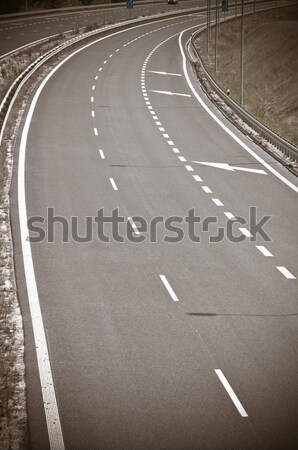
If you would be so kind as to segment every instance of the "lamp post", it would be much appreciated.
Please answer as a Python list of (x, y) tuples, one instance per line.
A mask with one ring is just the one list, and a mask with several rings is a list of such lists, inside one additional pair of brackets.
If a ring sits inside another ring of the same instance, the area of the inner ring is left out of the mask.
[(216, 9), (215, 13), (216, 17), (215, 32), (215, 73), (217, 73), (217, 65), (218, 53), (217, 49), (218, 45), (218, 0), (216, 0)]
[(209, 55), (210, 38), (210, 1), (212, 0), (207, 0), (207, 36), (206, 34), (207, 40), (207, 52)]
[(243, 83), (244, 73), (243, 75), (244, 69), (244, 0), (241, 0), (241, 42), (240, 61), (240, 104), (242, 107), (243, 103)]

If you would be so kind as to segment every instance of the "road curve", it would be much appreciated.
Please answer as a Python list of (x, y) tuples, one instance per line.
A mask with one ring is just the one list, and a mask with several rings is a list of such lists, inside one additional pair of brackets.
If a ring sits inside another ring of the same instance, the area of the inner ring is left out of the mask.
[[(107, 216), (116, 208), (126, 221), (120, 227), (125, 242), (103, 242), (94, 235), (88, 243), (62, 242), (62, 225), (56, 222), (54, 242), (31, 243), (34, 269), (65, 449), (224, 449), (228, 448), (259, 449), (297, 448), (297, 313), (296, 203), (298, 194), (290, 187), (298, 184), (295, 178), (231, 126), (212, 105), (196, 85), (191, 68), (183, 65), (183, 50), (190, 33), (205, 20), (196, 14), (122, 31), (87, 47), (70, 58), (49, 78), (38, 98), (28, 132), (25, 165), (25, 190), (27, 217), (47, 217), (49, 207), (60, 221), (78, 217), (82, 238), (85, 218), (94, 216), (103, 208)], [(31, 449), (50, 448), (47, 424), (40, 385), (33, 331), (23, 265), (19, 225), (17, 166), (12, 187), (12, 222), (15, 245), (18, 288), (25, 325), (28, 406)], [(163, 238), (182, 234), (161, 224), (173, 217), (185, 236), (180, 242), (165, 242)], [(257, 222), (270, 215), (263, 228), (266, 233), (253, 240), (255, 210)], [(195, 228), (197, 238), (189, 239), (189, 219), (192, 209), (199, 218)], [(143, 243), (131, 243), (125, 235), (125, 223), (134, 237), (146, 236)], [(226, 132), (207, 112), (202, 101), (231, 132)], [(151, 223), (151, 243), (143, 227)], [(277, 177), (263, 164), (263, 160), (282, 176)], [(111, 225), (106, 223), (105, 234), (111, 237)], [(233, 216), (240, 221), (230, 230)], [(190, 88), (192, 82), (202, 103)], [(224, 233), (223, 239), (215, 239), (220, 230)], [(157, 217), (159, 221), (154, 228), (151, 220)], [(24, 142), (20, 131), (19, 144)]]
[(173, 12), (196, 7), (205, 6), (202, 0), (185, 0), (176, 5), (167, 5), (166, 1), (158, 4), (136, 5), (132, 10), (128, 10), (125, 5), (111, 8), (101, 8), (91, 11), (76, 11), (53, 14), (44, 14), (25, 17), (6, 19), (0, 20), (0, 58), (20, 47), (50, 36), (54, 36), (64, 32), (95, 25), (95, 23), (99, 25), (119, 21), (166, 12)]

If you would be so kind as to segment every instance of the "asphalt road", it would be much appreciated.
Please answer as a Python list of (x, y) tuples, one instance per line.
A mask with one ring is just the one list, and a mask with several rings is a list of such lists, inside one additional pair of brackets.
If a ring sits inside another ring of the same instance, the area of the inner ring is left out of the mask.
[[(94, 233), (89, 243), (79, 243), (72, 238), (62, 244), (62, 225), (56, 222), (54, 243), (43, 242), (32, 244), (34, 268), (65, 448), (70, 450), (111, 449), (294, 449), (298, 447), (297, 324), (297, 189), (297, 179), (229, 124), (200, 91), (188, 64), (185, 73), (181, 51), (192, 30), (181, 32), (202, 22), (200, 16), (190, 15), (117, 33), (86, 48), (65, 62), (46, 83), (37, 102), (28, 133), (25, 168), (26, 215), (47, 217), (47, 207), (70, 223), (72, 217), (79, 217), (80, 236), (84, 236), (86, 216), (94, 217), (102, 207), (108, 216), (117, 208), (126, 221), (119, 227), (125, 242), (101, 242)], [(11, 198), (18, 285), (26, 336), (26, 363), (30, 443), (32, 449), (50, 448), (44, 407), (23, 266), (19, 227), (17, 177), (19, 168), (16, 163)], [(257, 222), (267, 215), (272, 218), (263, 226), (270, 242), (258, 234), (256, 242), (245, 236), (254, 231), (251, 207), (257, 210)], [(142, 224), (135, 218), (135, 237), (146, 236), (143, 243), (130, 243), (125, 232), (125, 222), (134, 215), (147, 220)], [(173, 229), (165, 230), (164, 221), (174, 216), (185, 237), (179, 242), (164, 242), (163, 237), (177, 235)], [(193, 208), (200, 220), (194, 229), (201, 242), (190, 240), (185, 219)], [(210, 116), (196, 96), (202, 99), (212, 112), (247, 148), (240, 144)], [(234, 224), (234, 234), (228, 232), (231, 215), (243, 218), (248, 223)], [(221, 227), (225, 237), (218, 243), (210, 243)], [(151, 224), (151, 241), (143, 228)], [(156, 234), (151, 221), (159, 216)], [(107, 224), (104, 231), (111, 239), (111, 226)], [(235, 236), (246, 238), (241, 242), (231, 242)], [(209, 163), (224, 163), (230, 166), (213, 166)], [(196, 95), (188, 83), (195, 85)]]
[(2, 18), (0, 21), (0, 57), (5, 55), (10, 52), (25, 45), (43, 38), (59, 34), (63, 32), (74, 30), (78, 28), (102, 24), (112, 23), (115, 21), (119, 21), (170, 11), (177, 11), (189, 8), (204, 6), (203, 0), (180, 0), (179, 5), (167, 5), (166, 1), (159, 4), (135, 5), (132, 10), (128, 10), (125, 3), (123, 6), (110, 8), (103, 8), (93, 11), (69, 12), (57, 14), (42, 14), (29, 17), (24, 17), (9, 19)]

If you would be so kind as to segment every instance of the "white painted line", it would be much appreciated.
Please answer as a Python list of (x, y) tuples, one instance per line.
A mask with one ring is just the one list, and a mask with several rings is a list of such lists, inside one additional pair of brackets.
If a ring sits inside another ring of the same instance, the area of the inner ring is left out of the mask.
[(217, 198), (212, 198), (212, 200), (215, 204), (217, 206), (223, 206), (223, 203)]
[(273, 257), (273, 254), (264, 246), (259, 246), (257, 245), (256, 247), (264, 256), (269, 257)]
[(194, 171), (193, 167), (189, 165), (185, 165), (185, 168), (189, 171)]
[(94, 97), (91, 97), (91, 102), (94, 102)]
[(229, 165), (231, 164), (225, 163), (206, 162), (198, 161), (191, 161), (198, 164), (199, 164), (216, 168), (234, 172), (235, 171), (242, 171), (252, 173), (268, 175), (266, 174), (268, 173), (261, 169), (254, 169), (242, 167), (234, 166)]
[(173, 146), (174, 144), (174, 142), (170, 140), (167, 141), (170, 146)]
[(174, 153), (180, 153), (179, 149), (174, 147), (172, 149)]
[(91, 112), (92, 117), (95, 117), (95, 113), (96, 112), (92, 111)]
[(186, 162), (186, 161), (185, 157), (181, 156), (178, 156), (179, 160), (182, 162)]
[(160, 121), (156, 121), (156, 125), (160, 126), (161, 124), (161, 122)]
[(151, 110), (154, 108), (152, 106), (148, 106), (148, 109)]
[(120, 49), (118, 49), (120, 48), (116, 49), (116, 52), (119, 52)]
[(94, 133), (97, 137), (98, 134), (98, 132), (97, 128), (94, 128)]
[(164, 133), (163, 136), (164, 138), (168, 139), (169, 137), (169, 135)]
[(103, 64), (106, 64), (107, 62), (107, 60), (105, 60)]
[(135, 234), (140, 235), (140, 233), (136, 225), (131, 217), (128, 217), (129, 222), (130, 222), (133, 229), (135, 233)]
[(155, 111), (151, 110), (153, 111), (150, 111), (150, 113), (151, 115), (155, 115), (156, 114)]
[(173, 301), (179, 301), (179, 300), (176, 295), (166, 278), (165, 275), (160, 275), (160, 278), (170, 295)]
[(191, 97), (191, 95), (189, 94), (176, 93), (169, 91), (162, 91), (154, 90), (150, 90), (150, 92), (158, 93), (171, 96), (178, 96), (187, 97)]
[(100, 66), (99, 71), (102, 71), (102, 67), (101, 68)]
[(104, 153), (102, 149), (99, 149), (99, 153), (102, 159), (105, 159), (105, 157)]
[(113, 189), (117, 191), (118, 189), (115, 182), (113, 178), (109, 178), (112, 185)]
[(231, 386), (227, 380), (223, 373), (220, 369), (215, 369), (215, 372), (222, 383), (238, 411), (242, 417), (249, 417), (239, 400)]
[(147, 72), (158, 74), (165, 75), (167, 75), (180, 77), (182, 76), (181, 74), (171, 73), (164, 72), (160, 71), (153, 71), (151, 70)]
[(158, 120), (158, 117), (157, 116), (153, 116), (154, 121), (155, 120)]
[(166, 130), (162, 127), (159, 127), (159, 130), (163, 132), (164, 131)]
[[(287, 179), (276, 170), (267, 163), (252, 150), (239, 138), (216, 116), (206, 104), (200, 96), (194, 87), (190, 79), (187, 71), (186, 58), (183, 48), (182, 37), (186, 30), (185, 30), (180, 33), (179, 38), (179, 46), (183, 61), (183, 72), (190, 89), (195, 97), (211, 117), (220, 125), (222, 129), (230, 135), (238, 144), (258, 161), (268, 170), (272, 173), (289, 187), (297, 193), (298, 193), (298, 186), (295, 185)], [(190, 28), (188, 29), (195, 28), (195, 26)]]
[(198, 175), (193, 175), (193, 179), (194, 177), (195, 181), (200, 182), (202, 182), (202, 180), (200, 176)]
[(93, 85), (92, 88), (92, 90), (95, 90), (95, 85)]
[(109, 57), (110, 58), (114, 55), (112, 54), (110, 54)]
[(96, 75), (95, 78), (96, 81), (98, 79), (98, 75)]
[(29, 128), (36, 105), (42, 90), (49, 79), (53, 74), (63, 63), (64, 61), (58, 65), (43, 79), (36, 92), (30, 105), (25, 121), (22, 133), (19, 152), (18, 173), (18, 203), (20, 230), (24, 269), (26, 283), (36, 352), (42, 397), (48, 433), (50, 450), (64, 450), (65, 448), (58, 408), (52, 371), (47, 342), (40, 305), (39, 297), (36, 280), (33, 261), (30, 241), (28, 240), (29, 232), (27, 225), (28, 221), (26, 208), (25, 179), (25, 170), (26, 148)]
[(242, 233), (244, 235), (247, 237), (252, 237), (252, 235), (249, 230), (245, 228), (239, 227), (239, 229)]
[(228, 219), (235, 219), (235, 217), (232, 213), (228, 212), (224, 212), (224, 213)]
[(148, 105), (150, 105), (152, 103), (149, 101), (144, 102)]
[(276, 266), (277, 269), (288, 279), (296, 279), (296, 277), (287, 269), (285, 268), (287, 267), (281, 266)]
[(212, 193), (212, 190), (207, 186), (201, 186), (205, 193)]

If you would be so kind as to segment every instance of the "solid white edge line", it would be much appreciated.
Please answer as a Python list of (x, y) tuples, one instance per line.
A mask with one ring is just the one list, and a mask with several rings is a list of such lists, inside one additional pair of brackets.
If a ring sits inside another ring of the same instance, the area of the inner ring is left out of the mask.
[(185, 31), (196, 27), (190, 27), (190, 28), (181, 32), (179, 36), (179, 46), (183, 61), (183, 72), (190, 89), (196, 98), (210, 116), (221, 126), (223, 130), (227, 132), (238, 144), (252, 156), (272, 173), (294, 191), (298, 194), (298, 186), (296, 186), (282, 175), (276, 170), (267, 163), (259, 156), (252, 150), (239, 138), (213, 113), (207, 105), (202, 99), (194, 87), (189, 77), (186, 66), (186, 57), (183, 49), (182, 42), (182, 37)]
[[(55, 390), (48, 349), (40, 305), (30, 242), (26, 239), (29, 235), (27, 224), (27, 217), (25, 187), (25, 167), (26, 147), (29, 129), (33, 114), (39, 97), (44, 87), (49, 80), (60, 67), (76, 54), (97, 43), (116, 35), (121, 34), (136, 28), (146, 26), (149, 24), (141, 24), (126, 30), (121, 30), (106, 36), (101, 37), (79, 48), (66, 57), (55, 66), (45, 77), (40, 84), (32, 100), (25, 120), (20, 143), (18, 167), (18, 205), (20, 228), (20, 233), (25, 277), (30, 311), (38, 365), (41, 388), (50, 447), (51, 450), (65, 450), (63, 437)], [(93, 96), (90, 101), (94, 101)], [(163, 18), (161, 21), (168, 20)]]
[(256, 247), (264, 256), (269, 257), (273, 257), (273, 254), (264, 246), (262, 246), (256, 245)]
[(179, 301), (179, 300), (174, 291), (170, 285), (165, 275), (160, 275), (160, 278), (164, 285), (171, 297), (173, 301)]
[(41, 388), (49, 440), (51, 450), (63, 450), (65, 449), (57, 402), (46, 337), (41, 310), (30, 243), (28, 239), (29, 233), (27, 225), (27, 217), (25, 187), (25, 165), (26, 147), (29, 129), (35, 107), (40, 94), (44, 86), (53, 73), (58, 69), (59, 65), (46, 77), (38, 88), (34, 96), (25, 120), (24, 126), (21, 137), (18, 166), (18, 205), (20, 226), (21, 242), (25, 275), (29, 305), (32, 323)]
[(235, 393), (231, 386), (227, 380), (223, 373), (220, 369), (215, 369), (215, 372), (222, 383), (238, 411), (242, 417), (248, 417), (248, 415)]
[(296, 278), (286, 267), (282, 266), (276, 266), (277, 269), (288, 279), (296, 279)]

